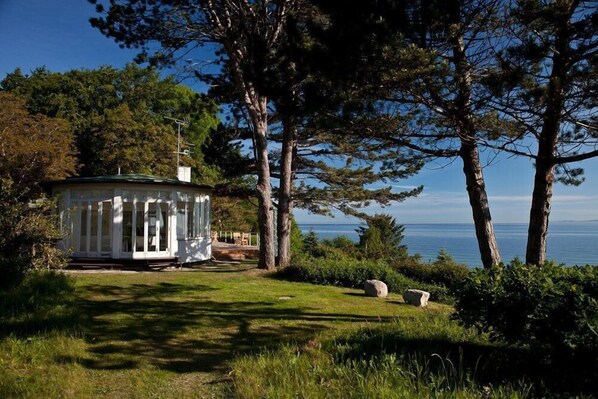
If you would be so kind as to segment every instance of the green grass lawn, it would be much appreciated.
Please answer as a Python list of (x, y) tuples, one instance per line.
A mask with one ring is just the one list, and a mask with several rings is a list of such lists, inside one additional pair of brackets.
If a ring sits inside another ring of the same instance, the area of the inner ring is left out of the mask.
[(426, 310), (405, 305), (399, 295), (391, 294), (385, 299), (367, 298), (358, 290), (281, 281), (255, 270), (237, 271), (230, 267), (211, 271), (176, 272), (72, 274), (76, 282), (75, 313), (55, 323), (51, 320), (35, 329), (17, 324), (3, 327), (0, 345), (0, 397), (65, 398), (99, 397), (118, 398), (146, 397), (151, 398), (222, 397), (235, 395), (231, 365), (236, 361), (247, 362), (247, 354), (289, 348), (286, 344), (307, 346), (362, 327), (390, 326), (398, 321), (437, 320), (447, 322), (451, 307), (432, 303)]

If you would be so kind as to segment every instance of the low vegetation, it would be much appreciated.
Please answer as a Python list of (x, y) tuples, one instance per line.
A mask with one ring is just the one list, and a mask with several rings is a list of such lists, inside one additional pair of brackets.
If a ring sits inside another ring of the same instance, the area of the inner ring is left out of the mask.
[(385, 282), (390, 291), (401, 294), (409, 288), (423, 289), (431, 293), (431, 300), (446, 303), (452, 303), (451, 289), (463, 282), (469, 274), (469, 270), (465, 265), (457, 263), (445, 252), (441, 250), (435, 262), (424, 262), (418, 255), (409, 256), (406, 248), (402, 243), (404, 227), (396, 223), (391, 216), (382, 214), (370, 217), (367, 221), (367, 225), (358, 229), (359, 239), (358, 244), (345, 236), (319, 240), (314, 231), (304, 235), (294, 233), (294, 242), (301, 242), (296, 247), (291, 265), (280, 272), (279, 276), (295, 281), (302, 281), (325, 285), (334, 285), (353, 288), (362, 288), (367, 279), (377, 279)]
[[(0, 326), (0, 397), (19, 398), (151, 397), (156, 398), (191, 398), (228, 397), (233, 395), (228, 363), (240, 355), (278, 349), (283, 344), (302, 345), (317, 337), (331, 337), (338, 332), (371, 325), (386, 324), (399, 317), (417, 318), (424, 313), (417, 309), (401, 305), (401, 297), (393, 294), (386, 300), (364, 297), (359, 290), (281, 281), (253, 270), (239, 271), (233, 267), (219, 267), (208, 272), (120, 273), (75, 274), (72, 278), (60, 274), (48, 275), (44, 289), (39, 276), (28, 280), (8, 298), (3, 293)], [(433, 305), (429, 312), (446, 315), (451, 309), (441, 305)], [(27, 306), (15, 305), (33, 298)]]
[[(71, 277), (58, 273), (29, 273), (21, 285), (0, 294), (0, 397), (21, 398), (152, 397), (157, 398), (228, 397), (253, 398), (388, 398), (433, 397), (441, 398), (591, 397), (594, 387), (596, 365), (596, 339), (590, 336), (596, 329), (596, 268), (565, 269), (549, 264), (541, 271), (516, 264), (499, 270), (475, 272), (457, 292), (457, 314), (450, 306), (433, 303), (423, 309), (405, 305), (399, 295), (392, 293), (385, 299), (364, 297), (362, 290), (282, 281), (273, 275), (227, 265), (202, 271), (159, 273), (81, 273)], [(518, 324), (520, 313), (528, 323)], [(530, 289), (520, 289), (523, 281)]]
[(456, 291), (456, 317), (463, 325), (476, 328), (483, 333), (487, 333), (492, 341), (503, 342), (532, 350), (544, 365), (536, 370), (543, 370), (544, 378), (558, 385), (566, 385), (573, 381), (588, 389), (595, 389), (598, 378), (598, 266), (564, 267), (548, 262), (541, 267), (530, 266), (516, 261), (504, 267), (495, 267), (487, 271), (475, 270)]
[(278, 351), (240, 357), (232, 363), (233, 377), (238, 395), (242, 398), (402, 398), (426, 397), (447, 398), (478, 398), (482, 397), (503, 398), (530, 397), (532, 385), (517, 377), (510, 382), (496, 384), (490, 379), (481, 380), (480, 375), (489, 376), (495, 368), (505, 367), (505, 363), (495, 364), (489, 357), (476, 361), (475, 356), (499, 354), (502, 348), (488, 346), (484, 336), (478, 336), (471, 330), (463, 329), (453, 322), (446, 313), (429, 312), (418, 317), (401, 319), (383, 326), (370, 326), (354, 331), (342, 333), (332, 339), (321, 342), (312, 341), (302, 346), (285, 346)]
[(294, 281), (301, 281), (324, 285), (333, 285), (354, 288), (363, 288), (365, 281), (369, 279), (377, 279), (383, 281), (387, 284), (389, 291), (401, 294), (411, 288), (423, 289), (431, 293), (431, 300), (446, 303), (450, 303), (452, 299), (446, 287), (424, 283), (407, 277), (394, 269), (383, 261), (372, 261), (352, 259), (351, 258), (339, 259), (301, 257), (294, 259), (292, 265), (284, 269), (279, 275)]

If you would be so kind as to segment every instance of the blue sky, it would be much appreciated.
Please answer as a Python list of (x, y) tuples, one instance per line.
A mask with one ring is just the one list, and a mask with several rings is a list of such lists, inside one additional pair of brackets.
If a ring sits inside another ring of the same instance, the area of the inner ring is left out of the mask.
[[(121, 67), (130, 62), (136, 53), (132, 50), (120, 49), (117, 44), (90, 27), (88, 20), (94, 13), (94, 6), (83, 0), (0, 0), (0, 78), (19, 67), (26, 73), (35, 68), (45, 65), (52, 71), (64, 71), (76, 68), (93, 68), (103, 65)], [(382, 209), (374, 206), (368, 210), (373, 213), (380, 211), (394, 215), (400, 223), (432, 223), (436, 222), (471, 223), (471, 216), (460, 159), (450, 164), (443, 163), (429, 164), (415, 177), (395, 184), (397, 190), (424, 185), (424, 192), (417, 198)], [(495, 161), (485, 169), (486, 183), (494, 222), (527, 222), (532, 189), (533, 171), (531, 161), (504, 157)], [(580, 164), (585, 170), (586, 182), (578, 187), (556, 186), (552, 209), (551, 220), (598, 220), (598, 158)], [(350, 223), (354, 220), (339, 216), (332, 220), (297, 210), (296, 216), (299, 223)]]

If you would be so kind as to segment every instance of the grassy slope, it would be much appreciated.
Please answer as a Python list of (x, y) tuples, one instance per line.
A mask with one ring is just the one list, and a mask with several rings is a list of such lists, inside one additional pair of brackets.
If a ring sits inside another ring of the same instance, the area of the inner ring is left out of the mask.
[(77, 308), (81, 316), (71, 321), (73, 325), (57, 331), (28, 335), (9, 334), (0, 338), (0, 397), (138, 397), (173, 398), (223, 396), (229, 394), (230, 382), (228, 363), (240, 354), (267, 348), (275, 349), (286, 343), (307, 342), (317, 335), (324, 338), (345, 329), (390, 323), (397, 318), (404, 320), (432, 317), (446, 318), (451, 308), (434, 304), (424, 310), (403, 305), (400, 296), (392, 294), (385, 300), (364, 297), (359, 290), (319, 286), (275, 280), (253, 271), (241, 272), (228, 271), (116, 274), (80, 274), (75, 276), (77, 283)]

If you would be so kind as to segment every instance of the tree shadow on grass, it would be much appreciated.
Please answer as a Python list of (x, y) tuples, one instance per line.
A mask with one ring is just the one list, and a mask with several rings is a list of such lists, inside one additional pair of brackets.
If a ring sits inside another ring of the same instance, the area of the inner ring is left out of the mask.
[[(82, 315), (82, 327), (88, 344), (88, 357), (84, 359), (70, 359), (92, 369), (129, 369), (139, 367), (144, 364), (176, 372), (211, 371), (224, 369), (227, 362), (237, 355), (250, 353), (264, 349), (273, 349), (285, 343), (301, 343), (309, 340), (320, 331), (329, 327), (329, 322), (344, 321), (382, 321), (379, 317), (367, 317), (350, 314), (322, 313), (306, 307), (278, 308), (280, 301), (215, 301), (206, 294), (216, 289), (205, 285), (182, 285), (170, 283), (154, 284), (135, 284), (122, 287), (114, 285), (90, 285), (85, 287), (85, 296), (78, 299), (76, 304)], [(62, 357), (57, 361), (68, 362), (68, 358)], [(388, 321), (392, 318), (381, 318)]]
[(553, 396), (557, 393), (566, 396), (589, 395), (596, 394), (595, 377), (596, 359), (583, 358), (552, 359), (545, 353), (527, 348), (487, 343), (462, 342), (454, 341), (449, 337), (440, 336), (436, 338), (417, 338), (404, 336), (398, 328), (395, 332), (366, 331), (335, 341), (339, 348), (351, 348), (347, 350), (333, 351), (336, 362), (344, 363), (349, 360), (365, 359), (371, 360), (382, 354), (393, 354), (404, 362), (418, 365), (428, 369), (429, 373), (446, 377), (449, 384), (452, 378), (457, 383), (463, 378), (470, 378), (475, 384), (499, 386), (506, 383), (532, 385), (535, 397)]

